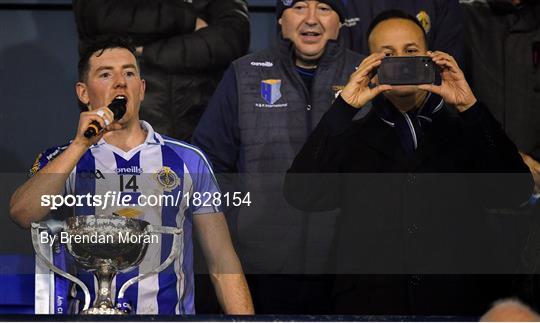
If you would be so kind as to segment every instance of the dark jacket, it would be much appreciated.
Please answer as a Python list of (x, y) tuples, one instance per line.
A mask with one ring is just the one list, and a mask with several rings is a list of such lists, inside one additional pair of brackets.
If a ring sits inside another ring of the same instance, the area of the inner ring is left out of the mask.
[[(151, 123), (157, 131), (179, 139), (186, 139), (190, 137), (212, 94), (225, 69), (235, 59), (245, 54), (249, 46), (249, 25), (246, 2), (242, 0), (195, 0), (191, 2), (176, 0), (154, 0), (148, 1), (134, 0), (73, 0), (74, 10), (81, 46), (88, 40), (104, 34), (127, 34), (132, 37), (137, 46), (144, 46), (141, 62), (142, 73), (147, 82), (147, 93), (141, 109), (141, 118)], [(204, 19), (209, 26), (195, 32), (195, 21), (197, 17)]]
[(504, 2), (490, 1), (470, 1), (461, 4), (465, 20), (464, 37), (466, 41), (466, 64), (464, 70), (477, 97), (485, 103), (520, 150), (540, 161), (540, 1), (524, 1), (525, 5), (517, 8), (509, 4), (505, 7)]
[(291, 41), (281, 40), (276, 46), (244, 57), (234, 62), (217, 89), (193, 136), (193, 142), (207, 153), (217, 173), (234, 173), (244, 177), (242, 190), (250, 192), (254, 205), (238, 210), (238, 238), (241, 255), (248, 271), (260, 273), (303, 273), (307, 268), (320, 272), (328, 252), (334, 217), (330, 216), (309, 219), (302, 213), (289, 207), (283, 199), (282, 188), (283, 178), (294, 157), (335, 97), (336, 91), (347, 82), (349, 76), (362, 59), (360, 55), (347, 50), (339, 42), (329, 41), (317, 69), (311, 89), (307, 89), (295, 67), (293, 57), (294, 49)]
[[(443, 275), (501, 273), (511, 269), (499, 267), (499, 260), (491, 249), (493, 238), (482, 211), (485, 206), (516, 206), (528, 199), (532, 189), (532, 180), (515, 147), (486, 108), (480, 102), (461, 114), (446, 106), (431, 116), (432, 121), (416, 131), (422, 132), (414, 155), (408, 158), (396, 130), (382, 115), (382, 107), (374, 102), (374, 108), (364, 119), (350, 123), (355, 110), (339, 98), (321, 121), (296, 158), (287, 175), (285, 185), (285, 196), (292, 205), (304, 211), (319, 211), (340, 208), (342, 212), (336, 230), (336, 270), (337, 274), (358, 275), (375, 274), (414, 277), (414, 282), (394, 285), (387, 278), (384, 285), (375, 283), (368, 286), (386, 291), (373, 294), (371, 301), (393, 315), (404, 307), (413, 314), (449, 314), (471, 314), (461, 312), (471, 291), (465, 289), (449, 298), (445, 296), (452, 290), (432, 283), (422, 284), (422, 275), (435, 274)], [(338, 293), (358, 288), (361, 295), (371, 292), (354, 281), (351, 285), (339, 287)], [(492, 173), (504, 173), (497, 177)]]
[(360, 53), (368, 55), (370, 51), (367, 42), (367, 36), (368, 28), (371, 22), (376, 15), (385, 10), (392, 9), (399, 9), (418, 18), (422, 22), (427, 33), (428, 47), (432, 50), (440, 50), (448, 53), (456, 58), (460, 62), (462, 58), (463, 45), (462, 44), (462, 19), (460, 10), (458, 0), (432, 0), (428, 1), (422, 0), (342, 0), (346, 6), (347, 18), (345, 24), (340, 31), (340, 34), (346, 43), (347, 47)]

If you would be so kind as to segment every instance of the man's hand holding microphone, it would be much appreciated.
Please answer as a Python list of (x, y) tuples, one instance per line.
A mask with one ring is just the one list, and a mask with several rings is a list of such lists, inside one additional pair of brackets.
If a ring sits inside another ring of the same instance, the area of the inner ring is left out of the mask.
[(82, 145), (88, 147), (98, 142), (102, 137), (105, 132), (122, 129), (121, 125), (113, 121), (120, 120), (124, 115), (126, 111), (126, 105), (127, 101), (125, 96), (118, 96), (106, 107), (102, 107), (98, 109), (84, 112), (81, 112), (76, 136), (73, 141), (73, 143)]

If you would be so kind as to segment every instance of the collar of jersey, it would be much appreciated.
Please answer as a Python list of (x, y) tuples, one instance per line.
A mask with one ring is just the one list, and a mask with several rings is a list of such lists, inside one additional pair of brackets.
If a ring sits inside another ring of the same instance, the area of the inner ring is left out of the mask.
[[(140, 120), (140, 124), (143, 129), (147, 131), (147, 135), (146, 138), (144, 142), (145, 144), (154, 145), (163, 145), (164, 143), (163, 139), (160, 134), (156, 133), (151, 125), (147, 122), (143, 120)], [(102, 137), (93, 147), (97, 147), (107, 143), (106, 142)]]

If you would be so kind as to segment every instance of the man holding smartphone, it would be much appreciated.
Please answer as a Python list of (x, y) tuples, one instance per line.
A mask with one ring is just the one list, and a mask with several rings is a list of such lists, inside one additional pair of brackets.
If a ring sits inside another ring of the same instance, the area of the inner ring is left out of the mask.
[[(336, 236), (336, 272), (339, 276), (334, 287), (335, 312), (342, 314), (445, 315), (480, 315), (488, 304), (504, 294), (498, 290), (499, 281), (489, 280), (479, 274), (511, 273), (511, 264), (493, 249), (493, 235), (482, 210), (486, 207), (513, 207), (528, 199), (533, 186), (531, 177), (516, 148), (484, 105), (477, 101), (454, 58), (446, 53), (427, 51), (425, 32), (416, 19), (401, 11), (392, 10), (381, 13), (371, 24), (368, 37), (371, 54), (362, 62), (330, 109), (324, 116), (296, 158), (288, 172), (285, 185), (285, 196), (292, 205), (305, 211), (342, 209)], [(380, 84), (375, 74), (387, 57), (428, 56), (440, 70), (441, 84), (400, 85)], [(367, 116), (357, 121), (352, 121), (356, 112), (370, 102), (373, 107)]]

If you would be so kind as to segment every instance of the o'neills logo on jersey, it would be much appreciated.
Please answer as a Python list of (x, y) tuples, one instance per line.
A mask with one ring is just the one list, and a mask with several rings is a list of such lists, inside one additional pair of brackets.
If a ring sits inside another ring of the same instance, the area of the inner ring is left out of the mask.
[(119, 175), (139, 175), (143, 173), (143, 169), (137, 166), (129, 166), (131, 167), (118, 168), (116, 169), (116, 173)]
[(180, 179), (176, 173), (169, 167), (165, 166), (156, 173), (155, 178), (156, 180), (160, 185), (164, 187), (164, 191), (172, 191), (180, 185)]

